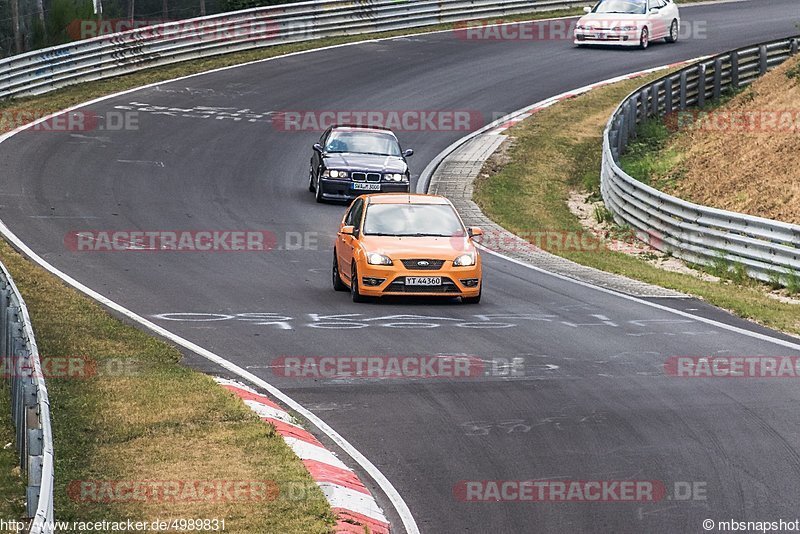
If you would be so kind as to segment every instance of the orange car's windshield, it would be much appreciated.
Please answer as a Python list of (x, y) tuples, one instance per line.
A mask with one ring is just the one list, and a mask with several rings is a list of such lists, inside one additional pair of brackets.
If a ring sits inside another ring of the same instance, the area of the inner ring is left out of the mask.
[(434, 236), (449, 237), (465, 235), (465, 230), (460, 220), (451, 206), (439, 204), (373, 204), (368, 207), (364, 222), (363, 233), (367, 235), (400, 236)]

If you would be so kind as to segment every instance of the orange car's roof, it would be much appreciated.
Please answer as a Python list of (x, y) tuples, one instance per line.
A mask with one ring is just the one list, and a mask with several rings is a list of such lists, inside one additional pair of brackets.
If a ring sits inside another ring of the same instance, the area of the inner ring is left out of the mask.
[(450, 204), (449, 200), (443, 196), (418, 194), (396, 193), (382, 193), (376, 194), (365, 195), (370, 204), (434, 204), (443, 205)]

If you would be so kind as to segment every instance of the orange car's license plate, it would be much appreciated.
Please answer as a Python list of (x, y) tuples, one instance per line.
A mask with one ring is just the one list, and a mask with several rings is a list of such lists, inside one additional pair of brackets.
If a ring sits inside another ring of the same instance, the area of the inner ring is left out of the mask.
[(405, 277), (405, 285), (424, 286), (437, 286), (441, 285), (442, 281), (441, 277)]

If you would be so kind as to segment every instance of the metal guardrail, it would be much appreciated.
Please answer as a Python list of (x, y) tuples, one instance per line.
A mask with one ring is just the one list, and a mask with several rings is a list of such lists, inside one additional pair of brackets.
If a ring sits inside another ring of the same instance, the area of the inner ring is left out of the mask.
[(52, 533), (53, 515), (54, 454), (48, 394), (36, 343), (26, 305), (5, 266), (0, 263), (0, 335), (2, 366), (6, 387), (10, 392), (12, 418), (16, 432), (16, 444), (21, 470), (27, 477), (26, 516), (32, 519), (30, 534)]
[(591, 5), (591, 0), (315, 0), (246, 10), (173, 22), (107, 35), (18, 55), (0, 61), (0, 98), (5, 97), (39, 94), (71, 84), (96, 80), (147, 68), (193, 59), (269, 46), (333, 37), (428, 26), (438, 24)]
[(635, 138), (637, 125), (652, 117), (659, 117), (694, 106), (702, 108), (706, 103), (720, 98), (723, 93), (740, 89), (797, 53), (800, 37), (793, 37), (740, 49), (707, 59), (648, 84), (629, 95), (619, 106), (611, 117), (604, 132), (601, 177), (601, 191), (605, 204), (618, 223), (630, 226), (655, 248), (696, 264), (713, 265), (720, 261), (742, 265), (751, 277), (768, 282), (784, 282), (787, 276), (800, 276), (800, 226), (753, 216), (697, 205), (666, 194), (636, 180), (622, 170), (619, 163), (619, 156), (624, 153), (630, 140)]

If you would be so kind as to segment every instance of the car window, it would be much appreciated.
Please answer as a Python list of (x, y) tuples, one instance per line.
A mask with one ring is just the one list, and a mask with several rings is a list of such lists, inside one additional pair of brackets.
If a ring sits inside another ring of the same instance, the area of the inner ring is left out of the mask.
[(363, 131), (345, 130), (332, 130), (324, 146), (327, 153), (360, 153), (381, 155), (388, 156), (400, 156), (401, 153), (399, 145), (395, 137), (388, 133)]
[(592, 12), (597, 13), (609, 13), (632, 14), (645, 14), (647, 11), (647, 0), (604, 0), (596, 5)]
[(358, 205), (354, 207), (353, 214), (353, 220), (352, 225), (356, 228), (354, 229), (360, 230), (361, 226), (362, 217), (364, 208), (364, 203), (360, 198)]
[(353, 221), (357, 218), (355, 216), (357, 211), (363, 204), (363, 199), (358, 198), (354, 201), (349, 209), (344, 221), (345, 225), (355, 226)]
[(364, 222), (364, 235), (418, 236), (435, 236), (452, 237), (465, 235), (465, 230), (454, 209), (450, 205), (430, 204), (372, 204), (367, 208), (367, 212)]

